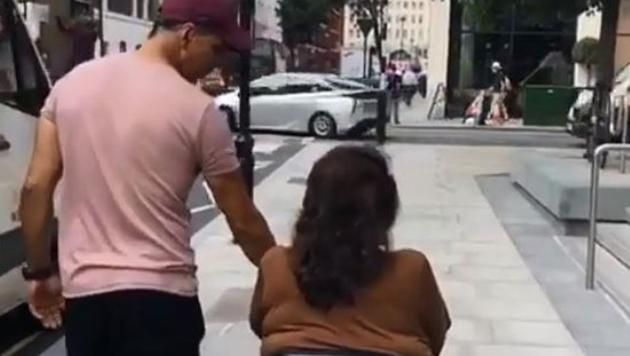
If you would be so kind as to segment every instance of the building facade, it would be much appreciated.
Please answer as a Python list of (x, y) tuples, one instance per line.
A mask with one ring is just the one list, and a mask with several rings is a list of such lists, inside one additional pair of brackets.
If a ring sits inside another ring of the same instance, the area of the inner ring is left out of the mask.
[[(386, 38), (383, 42), (383, 55), (388, 56), (392, 53), (402, 50), (413, 57), (426, 57), (429, 45), (431, 9), (430, 0), (391, 0), (385, 10), (384, 18), (387, 28)], [(344, 26), (345, 28), (343, 42), (344, 49), (363, 52), (364, 47), (364, 36), (361, 30), (357, 24), (357, 18), (350, 8), (346, 7), (344, 19)], [(374, 46), (374, 34), (371, 32), (367, 39), (367, 48)]]

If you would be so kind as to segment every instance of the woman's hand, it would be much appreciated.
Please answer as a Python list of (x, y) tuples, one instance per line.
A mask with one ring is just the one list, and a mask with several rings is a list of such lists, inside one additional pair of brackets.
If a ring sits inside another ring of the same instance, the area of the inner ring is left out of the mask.
[(29, 308), (34, 317), (40, 320), (45, 328), (54, 330), (60, 328), (62, 324), (62, 314), (65, 309), (65, 301), (62, 295), (62, 290), (59, 275), (55, 275), (45, 280), (39, 281), (31, 281), (27, 282), (28, 288), (28, 300)]

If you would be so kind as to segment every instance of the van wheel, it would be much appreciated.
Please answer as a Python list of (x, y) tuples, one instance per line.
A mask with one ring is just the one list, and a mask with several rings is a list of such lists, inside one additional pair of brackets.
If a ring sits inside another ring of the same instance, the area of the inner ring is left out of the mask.
[(311, 134), (317, 137), (328, 138), (335, 137), (337, 134), (337, 126), (335, 120), (329, 114), (325, 113), (317, 113), (311, 118), (309, 128)]

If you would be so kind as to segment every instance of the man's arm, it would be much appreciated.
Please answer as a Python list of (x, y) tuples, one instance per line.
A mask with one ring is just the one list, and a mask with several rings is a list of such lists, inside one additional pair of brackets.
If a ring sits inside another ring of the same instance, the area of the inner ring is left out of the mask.
[(62, 173), (62, 162), (59, 145), (56, 124), (51, 120), (44, 118), (39, 120), (34, 151), (26, 179), (21, 194), (19, 213), (22, 223), (22, 230), (26, 245), (28, 266), (33, 271), (49, 268), (51, 264), (50, 256), (49, 241), (46, 235), (46, 230), (52, 218), (53, 212), (53, 195)]
[(229, 226), (234, 236), (235, 240), (241, 247), (245, 254), (251, 262), (258, 266), (261, 259), (267, 251), (276, 244), (273, 236), (264, 218), (255, 206), (252, 200), (249, 196), (240, 169), (229, 173), (205, 178), (212, 192), (218, 207), (225, 215)]

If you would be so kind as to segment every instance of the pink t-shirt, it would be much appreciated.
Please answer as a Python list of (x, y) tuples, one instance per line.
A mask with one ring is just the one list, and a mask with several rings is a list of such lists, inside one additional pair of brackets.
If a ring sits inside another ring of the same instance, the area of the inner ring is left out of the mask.
[(111, 56), (81, 65), (57, 83), (42, 110), (42, 117), (56, 122), (60, 141), (63, 169), (59, 200), (59, 259), (64, 295), (70, 298), (128, 289), (145, 289), (162, 291), (192, 297), (198, 293), (193, 251), (190, 245), (191, 232), (189, 211), (186, 206), (187, 197), (196, 178), (201, 173), (207, 177), (233, 172), (240, 167), (225, 117), (218, 113), (211, 98), (183, 79), (173, 68), (161, 63), (148, 61), (136, 53)]

